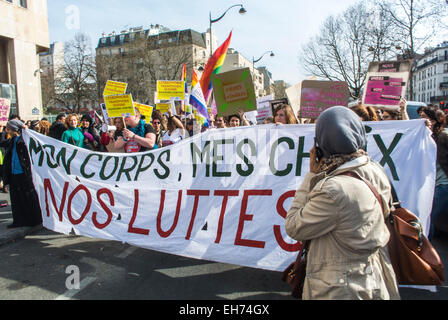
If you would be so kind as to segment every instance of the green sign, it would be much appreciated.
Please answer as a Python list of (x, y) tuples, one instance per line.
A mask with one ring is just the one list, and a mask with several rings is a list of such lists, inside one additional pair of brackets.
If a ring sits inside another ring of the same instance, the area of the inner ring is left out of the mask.
[(227, 116), (238, 113), (241, 109), (245, 112), (253, 111), (257, 110), (257, 105), (255, 91), (249, 67), (245, 68), (222, 73), (212, 76), (213, 90), (218, 113), (219, 116)]

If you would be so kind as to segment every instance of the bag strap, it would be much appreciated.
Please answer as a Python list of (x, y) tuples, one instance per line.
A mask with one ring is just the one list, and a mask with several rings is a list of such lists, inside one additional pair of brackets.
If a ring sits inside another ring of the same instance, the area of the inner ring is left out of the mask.
[[(348, 171), (343, 173), (340, 175), (344, 175), (352, 177), (360, 180), (365, 182), (367, 186), (368, 186), (373, 193), (380, 204), (384, 215), (385, 210), (384, 209), (384, 205), (380, 195), (376, 189), (369, 181), (362, 177), (357, 173), (352, 171)], [(396, 192), (395, 195), (396, 197)]]

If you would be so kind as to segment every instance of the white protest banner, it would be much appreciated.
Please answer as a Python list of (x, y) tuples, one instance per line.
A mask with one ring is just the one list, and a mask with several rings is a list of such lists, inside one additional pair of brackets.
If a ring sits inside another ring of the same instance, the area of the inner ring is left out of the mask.
[[(24, 138), (30, 154), (34, 184), (38, 192), (45, 228), (68, 235), (72, 230), (78, 235), (124, 242), (135, 246), (177, 255), (269, 270), (281, 271), (297, 257), (298, 244), (287, 236), (284, 227), (285, 218), (295, 193), (309, 170), (309, 153), (314, 141), (314, 125), (264, 125), (208, 131), (165, 148), (138, 154), (118, 154), (93, 152), (72, 146), (28, 130), (24, 130)], [(405, 121), (369, 122), (365, 123), (368, 134), (368, 151), (372, 158), (381, 163), (396, 187), (403, 206), (418, 214), (425, 229), (429, 228), (429, 218), (435, 182), (435, 170), (436, 146), (423, 120)]]

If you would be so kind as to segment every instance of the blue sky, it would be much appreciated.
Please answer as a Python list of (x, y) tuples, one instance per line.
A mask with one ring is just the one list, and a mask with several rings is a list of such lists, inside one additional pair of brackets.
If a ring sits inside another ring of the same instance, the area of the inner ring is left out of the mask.
[[(231, 9), (222, 20), (213, 25), (220, 44), (233, 29), (233, 37), (230, 45), (249, 59), (257, 58), (267, 51), (272, 50), (276, 56), (272, 58), (266, 55), (256, 66), (265, 66), (272, 72), (274, 80), (286, 80), (291, 86), (306, 78), (299, 65), (298, 55), (301, 47), (312, 36), (316, 34), (325, 18), (333, 14), (338, 14), (358, 0), (275, 0), (216, 1), (212, 0), (125, 0), (48, 0), (50, 42), (70, 40), (76, 32), (83, 32), (89, 35), (95, 48), (102, 33), (118, 32), (130, 27), (142, 26), (146, 29), (152, 24), (161, 24), (172, 30), (192, 29), (203, 33), (209, 26), (209, 14), (212, 13), (212, 18), (216, 18), (232, 5), (242, 3), (247, 11), (246, 15), (240, 15), (237, 8)], [(79, 25), (76, 17), (79, 11)]]

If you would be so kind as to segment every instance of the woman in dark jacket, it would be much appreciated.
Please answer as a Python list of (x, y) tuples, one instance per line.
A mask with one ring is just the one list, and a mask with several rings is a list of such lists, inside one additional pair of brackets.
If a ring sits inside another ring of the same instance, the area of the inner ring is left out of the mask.
[(8, 122), (6, 127), (11, 135), (11, 139), (0, 141), (0, 147), (6, 148), (6, 153), (4, 161), (4, 183), (10, 185), (10, 195), (13, 219), (13, 223), (7, 227), (12, 228), (32, 226), (36, 226), (42, 223), (42, 218), (39, 200), (32, 181), (31, 168), (30, 161), (26, 146), (21, 134), (24, 124), (19, 120), (12, 120)]
[(91, 116), (87, 114), (86, 114), (82, 116), (81, 121), (81, 130), (84, 135), (84, 148), (93, 151), (98, 149), (99, 148), (100, 136), (99, 132), (95, 129), (94, 124), (94, 122)]

